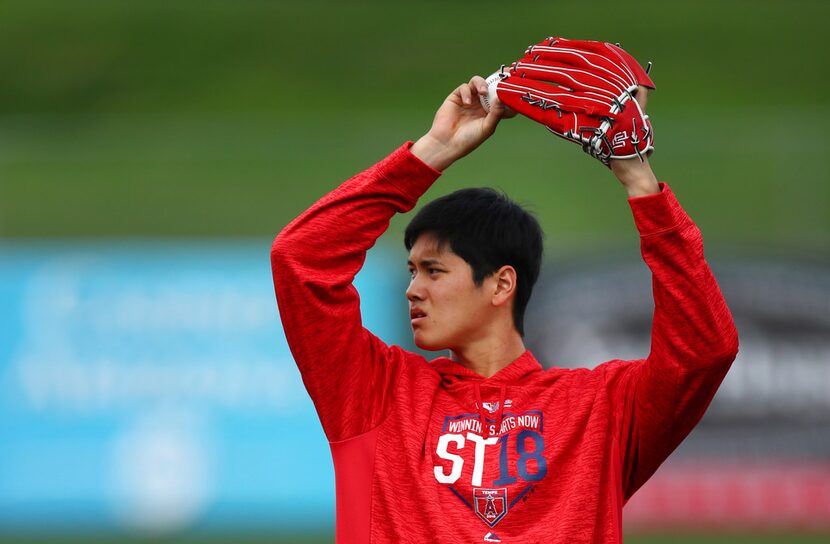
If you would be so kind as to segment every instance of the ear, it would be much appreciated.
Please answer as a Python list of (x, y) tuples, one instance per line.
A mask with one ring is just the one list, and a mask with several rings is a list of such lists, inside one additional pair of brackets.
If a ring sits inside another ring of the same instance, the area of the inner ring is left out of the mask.
[(505, 265), (493, 273), (493, 290), (492, 301), (493, 305), (498, 306), (509, 303), (514, 298), (517, 286), (517, 275), (515, 269), (509, 265)]

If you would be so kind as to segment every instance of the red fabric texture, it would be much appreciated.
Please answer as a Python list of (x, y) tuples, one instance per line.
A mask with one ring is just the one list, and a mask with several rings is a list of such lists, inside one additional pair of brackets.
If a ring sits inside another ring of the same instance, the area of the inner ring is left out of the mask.
[(666, 183), (659, 194), (629, 200), (641, 238), (642, 255), (652, 272), (655, 308), (650, 355), (643, 360), (611, 360), (591, 369), (543, 368), (529, 351), (490, 378), (484, 378), (443, 356), (430, 362), (397, 346), (388, 346), (362, 327), (358, 294), (351, 284), (369, 249), (385, 230), (393, 213), (408, 211), (440, 174), (410, 154), (408, 142), (381, 162), (342, 184), (287, 226), (275, 239), (271, 254), (277, 300), (287, 339), (332, 448), (337, 485), (338, 543), (397, 542), (622, 543), (622, 505), (647, 480), (700, 419), (736, 355), (738, 342), (731, 316), (706, 262), (699, 230), (682, 209)]
[(374, 451), (376, 446), (379, 426), (361, 435), (341, 441), (330, 443), (335, 470), (338, 481), (336, 488), (336, 538), (338, 542), (370, 542), (371, 496), (375, 456)]

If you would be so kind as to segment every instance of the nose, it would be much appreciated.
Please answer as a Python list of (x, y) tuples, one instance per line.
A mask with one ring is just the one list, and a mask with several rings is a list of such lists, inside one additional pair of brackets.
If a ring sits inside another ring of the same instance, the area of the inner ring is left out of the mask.
[(407, 300), (411, 302), (421, 300), (423, 300), (422, 288), (418, 280), (416, 275), (410, 282), (408, 287), (405, 292)]

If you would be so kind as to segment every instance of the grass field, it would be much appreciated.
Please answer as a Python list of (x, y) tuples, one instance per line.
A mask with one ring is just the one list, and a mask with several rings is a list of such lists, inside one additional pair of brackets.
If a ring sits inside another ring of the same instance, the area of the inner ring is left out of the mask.
[[(498, 2), (410, 3), (259, 2), (26, 2), (5, 2), (0, 41), (0, 65), (5, 81), (0, 91), (0, 235), (7, 237), (214, 236), (271, 235), (317, 197), (428, 128), (434, 110), (449, 90), (475, 72), (484, 74), (519, 55), (526, 44), (551, 33), (619, 41), (640, 58), (652, 60), (658, 89), (649, 100), (658, 146), (652, 162), (659, 176), (671, 183), (712, 244), (750, 249), (775, 247), (826, 252), (830, 247), (830, 177), (823, 161), (830, 149), (829, 57), (823, 54), (802, 63), (803, 51), (819, 51), (830, 4), (821, 1), (701, 2), (679, 5), (635, 0), (622, 11), (601, 0), (587, 18), (580, 3), (543, 3), (530, 14), (502, 17)], [(467, 185), (496, 185), (533, 206), (544, 223), (550, 247), (563, 248), (610, 244), (631, 228), (623, 191), (603, 168), (530, 122), (520, 118), (506, 123), (484, 148), (452, 168), (427, 196), (433, 197)]]

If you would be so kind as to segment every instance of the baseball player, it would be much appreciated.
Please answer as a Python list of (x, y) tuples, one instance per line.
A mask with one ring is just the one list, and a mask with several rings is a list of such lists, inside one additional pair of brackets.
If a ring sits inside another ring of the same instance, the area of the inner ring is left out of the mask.
[[(275, 290), (286, 337), (330, 443), (336, 475), (336, 534), (338, 543), (477, 542), (532, 543), (622, 543), (622, 507), (700, 420), (737, 353), (738, 341), (732, 318), (704, 256), (700, 232), (679, 204), (668, 184), (657, 181), (647, 158), (654, 146), (650, 121), (645, 113), (647, 92), (654, 84), (630, 56), (613, 44), (551, 38), (527, 49), (524, 57), (488, 81), (477, 76), (454, 90), (439, 108), (429, 131), (415, 142), (406, 142), (383, 160), (345, 182), (285, 227), (275, 240), (271, 254)], [(352, 283), (366, 255), (395, 213), (407, 212), (444, 171), (492, 135), (508, 109), (540, 122), (557, 135), (574, 142), (607, 166), (626, 190), (645, 260), (653, 275), (654, 313), (651, 350), (645, 359), (608, 361), (590, 369), (545, 368), (523, 344), (523, 315), (541, 264), (542, 234), (536, 219), (503, 195), (488, 189), (465, 189), (428, 203), (412, 220), (405, 235), (411, 281), (406, 292), (415, 344), (426, 350), (448, 350), (449, 355), (430, 360), (380, 340), (362, 326), (358, 295)]]

